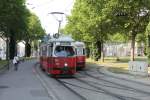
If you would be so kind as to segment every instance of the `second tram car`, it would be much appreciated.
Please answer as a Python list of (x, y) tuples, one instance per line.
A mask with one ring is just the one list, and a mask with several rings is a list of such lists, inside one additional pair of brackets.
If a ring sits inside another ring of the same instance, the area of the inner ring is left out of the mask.
[(77, 69), (81, 69), (85, 68), (86, 64), (85, 66), (86, 59), (85, 46), (86, 45), (82, 42), (75, 42), (74, 45), (75, 43), (76, 53), (76, 65)]
[(69, 37), (62, 36), (57, 39), (53, 38), (54, 39), (49, 39), (51, 40), (47, 43), (41, 45), (40, 50), (40, 62), (41, 68), (47, 72), (47, 73), (52, 75), (67, 74), (71, 74), (71, 75), (75, 74), (76, 70), (76, 58), (74, 44), (74, 40), (70, 37)]

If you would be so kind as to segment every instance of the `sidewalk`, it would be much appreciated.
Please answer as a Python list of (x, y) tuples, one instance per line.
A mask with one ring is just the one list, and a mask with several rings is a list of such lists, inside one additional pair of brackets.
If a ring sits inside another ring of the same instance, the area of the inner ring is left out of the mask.
[(33, 70), (33, 67), (36, 62), (37, 61), (25, 61), (27, 62), (20, 63), (18, 69), (18, 71), (14, 71), (14, 70), (11, 65), (11, 67), (10, 70), (1, 75), (0, 76), (0, 100), (50, 100), (47, 93), (43, 87), (42, 86), (40, 82), (37, 78)]

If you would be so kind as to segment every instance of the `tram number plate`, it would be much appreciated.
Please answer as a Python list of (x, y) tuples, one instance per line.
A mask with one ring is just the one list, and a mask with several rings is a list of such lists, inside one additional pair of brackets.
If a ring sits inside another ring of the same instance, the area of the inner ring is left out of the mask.
[(69, 42), (62, 42), (59, 44), (64, 45), (71, 45), (71, 43)]

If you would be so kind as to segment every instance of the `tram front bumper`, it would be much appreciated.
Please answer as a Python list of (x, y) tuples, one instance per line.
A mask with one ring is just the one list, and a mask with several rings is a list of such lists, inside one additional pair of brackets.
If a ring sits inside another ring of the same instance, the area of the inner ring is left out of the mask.
[(53, 70), (63, 70), (64, 71), (75, 70), (75, 68), (73, 67), (64, 67), (60, 68), (53, 68)]

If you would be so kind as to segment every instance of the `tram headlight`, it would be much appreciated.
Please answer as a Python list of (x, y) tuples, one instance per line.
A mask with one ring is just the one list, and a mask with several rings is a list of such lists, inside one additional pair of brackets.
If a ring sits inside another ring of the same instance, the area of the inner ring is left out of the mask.
[(64, 63), (64, 66), (67, 67), (69, 65), (66, 63)]

